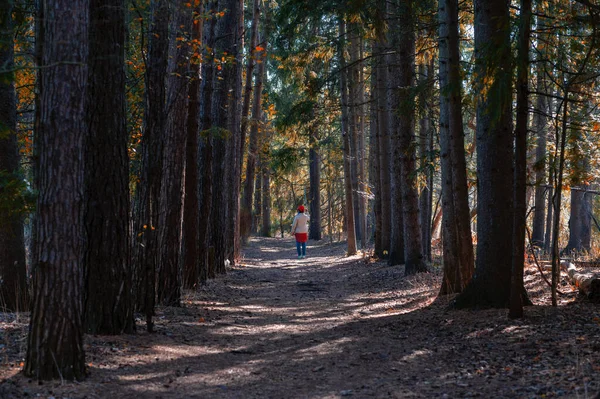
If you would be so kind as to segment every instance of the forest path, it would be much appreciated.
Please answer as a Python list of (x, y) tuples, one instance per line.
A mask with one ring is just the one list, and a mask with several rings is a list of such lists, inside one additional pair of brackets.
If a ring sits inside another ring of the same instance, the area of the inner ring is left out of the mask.
[[(47, 383), (39, 385), (18, 374), (18, 367), (0, 369), (0, 398), (18, 398), (35, 396), (61, 398), (339, 398), (344, 397), (367, 398), (458, 398), (469, 397), (502, 398), (535, 398), (548, 396), (590, 398), (600, 389), (600, 310), (597, 305), (573, 302), (573, 297), (564, 299), (570, 304), (554, 309), (546, 305), (528, 308), (524, 320), (507, 320), (506, 310), (447, 311), (447, 299), (436, 299), (440, 279), (439, 272), (405, 278), (403, 266), (390, 267), (361, 256), (345, 257), (345, 245), (309, 242), (306, 259), (297, 260), (293, 239), (253, 238), (245, 248), (242, 262), (194, 292), (187, 292), (181, 308), (157, 308), (156, 333), (146, 334), (142, 320), (138, 318), (138, 334), (114, 337), (86, 335), (86, 351), (91, 375), (82, 383)], [(530, 267), (527, 271), (527, 285), (532, 298), (540, 304), (548, 303), (547, 292), (536, 272)], [(20, 354), (10, 354), (9, 360), (23, 356), (26, 321), (10, 323), (7, 341), (21, 342)]]

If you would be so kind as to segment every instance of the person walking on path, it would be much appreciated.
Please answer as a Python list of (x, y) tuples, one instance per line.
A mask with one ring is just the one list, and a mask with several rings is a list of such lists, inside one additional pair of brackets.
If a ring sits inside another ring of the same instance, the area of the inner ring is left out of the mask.
[(291, 233), (295, 235), (298, 257), (298, 259), (303, 259), (306, 255), (306, 244), (308, 237), (309, 216), (305, 214), (305, 208), (302, 204), (297, 208), (298, 212), (294, 219), (292, 227)]

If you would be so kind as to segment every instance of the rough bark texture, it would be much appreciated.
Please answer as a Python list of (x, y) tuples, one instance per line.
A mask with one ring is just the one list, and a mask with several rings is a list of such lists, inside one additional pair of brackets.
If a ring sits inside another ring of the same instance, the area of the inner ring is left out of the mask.
[(517, 113), (515, 132), (514, 175), (514, 212), (512, 254), (511, 287), (509, 313), (509, 317), (514, 318), (523, 317), (523, 306), (524, 302), (523, 293), (525, 289), (523, 280), (524, 272), (525, 238), (527, 203), (526, 199), (527, 185), (527, 139), (529, 106), (528, 102), (529, 56), (529, 44), (531, 32), (531, 22), (532, 4), (531, 0), (521, 0), (517, 64)]
[[(379, 51), (379, 61), (377, 64), (376, 80), (377, 84), (377, 112), (378, 130), (380, 183), (381, 213), (381, 236), (382, 254), (385, 258), (389, 252), (391, 236), (391, 193), (390, 170), (390, 117), (389, 100), (388, 79), (389, 73), (387, 65), (391, 56), (383, 54), (387, 51), (388, 44), (385, 36), (385, 32), (378, 32), (377, 43), (376, 47)], [(385, 12), (385, 8), (381, 6), (383, 2), (378, 3), (382, 9), (381, 12)]]
[(415, 18), (412, 0), (400, 0), (398, 10), (400, 18), (399, 30), (402, 40), (398, 40), (399, 68), (399, 85), (397, 109), (401, 115), (398, 127), (398, 141), (392, 144), (393, 152), (400, 155), (401, 167), (401, 191), (402, 199), (405, 273), (408, 275), (426, 271), (426, 266), (423, 259), (422, 249), (418, 191), (416, 167), (415, 118), (415, 100), (414, 96), (415, 86), (414, 72), (415, 68)]
[[(374, 234), (374, 252), (377, 257), (383, 258), (382, 229), (382, 205), (380, 183), (380, 159), (379, 136), (380, 135), (378, 117), (378, 105), (377, 76), (379, 69), (375, 60), (372, 65), (371, 88), (371, 114), (369, 144), (369, 178), (372, 189), (373, 196), (372, 207)], [(379, 50), (374, 45), (373, 52), (375, 53)]]
[(591, 227), (592, 195), (586, 192), (585, 188), (577, 187), (571, 188), (571, 203), (569, 225), (569, 240), (566, 247), (563, 250), (564, 253), (577, 252), (581, 253), (590, 251), (591, 247)]
[(362, 135), (360, 119), (360, 110), (362, 105), (359, 101), (359, 94), (361, 89), (360, 74), (361, 63), (359, 59), (360, 54), (359, 50), (358, 25), (354, 23), (350, 25), (348, 33), (349, 37), (349, 59), (347, 79), (348, 79), (348, 106), (349, 122), (348, 127), (350, 135), (350, 152), (351, 178), (353, 197), (353, 205), (355, 221), (356, 240), (362, 242), (363, 240), (363, 234), (361, 221), (362, 217), (360, 204), (361, 200), (361, 195), (359, 187), (360, 182), (359, 169), (359, 151), (358, 147), (359, 139)]
[[(255, 86), (253, 91), (252, 112), (252, 118), (249, 124), (250, 128), (249, 144), (246, 168), (246, 178), (242, 197), (241, 212), (242, 239), (246, 242), (249, 236), (252, 222), (252, 205), (254, 193), (256, 170), (257, 172), (257, 164), (259, 144), (259, 136), (260, 130), (265, 128), (260, 126), (262, 114), (262, 96), (263, 82), (265, 77), (266, 55), (267, 42), (265, 36), (264, 45), (264, 49), (260, 54), (260, 62), (258, 66), (255, 81)], [(254, 10), (258, 13), (260, 11)]]
[(151, 4), (151, 11), (152, 17), (149, 38), (148, 58), (146, 73), (146, 106), (144, 116), (144, 124), (142, 142), (142, 168), (138, 190), (138, 196), (134, 229), (134, 273), (136, 289), (136, 309), (145, 313), (148, 331), (152, 330), (152, 317), (154, 313), (156, 283), (155, 285), (158, 257), (158, 237), (160, 189), (161, 185), (163, 150), (164, 145), (165, 109), (167, 58), (163, 55), (168, 53), (168, 35), (169, 9), (167, 0), (154, 0)]
[(543, 65), (541, 61), (537, 67), (537, 89), (538, 93), (536, 103), (536, 111), (533, 118), (534, 130), (537, 136), (534, 168), (535, 172), (535, 195), (533, 216), (532, 237), (532, 244), (543, 247), (545, 240), (544, 231), (546, 215), (546, 205), (545, 196), (547, 189), (542, 186), (546, 180), (546, 174), (547, 120), (546, 114), (548, 110), (546, 95), (540, 94), (545, 91), (544, 82), (545, 82)]
[(219, 11), (225, 14), (217, 20), (215, 37), (220, 39), (215, 42), (215, 58), (220, 61), (226, 53), (225, 62), (220, 62), (215, 72), (216, 76), (213, 83), (214, 88), (212, 109), (213, 115), (210, 132), (213, 143), (212, 188), (212, 203), (210, 219), (211, 243), (214, 255), (213, 267), (216, 274), (225, 274), (225, 260), (229, 258), (230, 252), (228, 245), (229, 221), (228, 216), (231, 198), (230, 190), (235, 189), (229, 184), (229, 177), (226, 170), (229, 161), (234, 162), (236, 160), (228, 160), (226, 156), (232, 152), (227, 150), (234, 140), (235, 132), (231, 130), (231, 119), (237, 110), (231, 100), (232, 94), (235, 90), (236, 76), (236, 67), (231, 57), (236, 55), (237, 31), (239, 20), (239, 2), (235, 0), (225, 0), (219, 3)]
[(262, 219), (261, 228), (261, 236), (270, 238), (272, 229), (271, 220), (271, 205), (272, 201), (271, 196), (270, 178), (271, 174), (270, 159), (270, 144), (273, 132), (270, 127), (266, 132), (261, 151), (261, 160), (262, 188), (261, 192), (262, 196), (261, 201), (261, 211), (260, 211)]
[(91, 17), (89, 67), (88, 107), (89, 129), (85, 144), (85, 221), (87, 236), (85, 256), (86, 290), (84, 327), (88, 334), (111, 334), (132, 333), (135, 328), (133, 313), (132, 280), (129, 240), (129, 180), (128, 135), (126, 123), (125, 72), (125, 4), (123, 0), (91, 0)]
[(2, 71), (0, 75), (0, 308), (7, 311), (25, 311), (29, 309), (29, 296), (27, 288), (25, 247), (23, 218), (20, 212), (12, 208), (11, 198), (20, 197), (15, 191), (20, 189), (22, 180), (19, 175), (20, 161), (16, 132), (16, 97), (14, 81), (12, 74), (14, 66), (14, 48), (13, 39), (14, 35), (12, 17), (12, 1), (8, 3), (0, 9), (0, 64)]
[(419, 155), (420, 159), (419, 164), (420, 169), (425, 178), (419, 195), (419, 199), (421, 234), (421, 240), (424, 259), (431, 261), (431, 233), (432, 201), (433, 183), (432, 179), (433, 167), (432, 151), (430, 149), (430, 142), (432, 138), (431, 122), (430, 117), (430, 110), (432, 98), (432, 89), (429, 70), (429, 58), (426, 54), (424, 61), (419, 64), (419, 91), (421, 92), (419, 100)]
[(351, 157), (348, 106), (348, 88), (346, 64), (344, 53), (344, 39), (346, 32), (346, 27), (344, 19), (340, 18), (339, 26), (340, 34), (340, 42), (338, 50), (338, 54), (340, 61), (340, 80), (341, 102), (342, 115), (341, 118), (341, 126), (343, 143), (344, 165), (345, 208), (345, 214), (347, 234), (347, 256), (355, 255), (357, 251), (356, 242), (352, 186), (351, 168), (350, 155)]
[(183, 188), (185, 161), (186, 154), (185, 150), (187, 131), (188, 93), (190, 47), (181, 42), (189, 42), (192, 23), (192, 11), (185, 0), (178, 0), (173, 6), (173, 22), (170, 31), (170, 41), (166, 104), (167, 119), (165, 129), (165, 137), (163, 161), (163, 169), (160, 200), (161, 210), (159, 217), (159, 247), (160, 254), (159, 263), (157, 293), (158, 303), (169, 306), (179, 306), (181, 297), (182, 274), (181, 261), (182, 220), (183, 210)]
[(477, 235), (478, 239), (475, 274), (471, 283), (457, 299), (457, 306), (479, 306), (504, 307), (508, 305), (511, 275), (511, 259), (513, 212), (512, 130), (511, 125), (511, 84), (510, 23), (508, 2), (490, 2), (482, 0), (475, 0), (475, 57), (477, 78), (475, 91), (479, 94), (477, 102), (477, 166), (478, 182)]
[[(183, 260), (183, 282), (184, 288), (192, 288), (198, 283), (199, 277), (198, 247), (199, 233), (199, 217), (200, 213), (199, 206), (198, 148), (199, 142), (199, 115), (200, 75), (200, 60), (196, 56), (201, 50), (199, 45), (195, 48), (196, 54), (192, 54), (190, 68), (190, 79), (188, 91), (188, 104), (187, 127), (185, 173), (184, 191), (183, 238), (182, 256)], [(203, 40), (204, 1), (201, 1), (194, 11), (193, 18), (192, 39), (201, 44)]]
[(321, 214), (320, 210), (321, 204), (321, 198), (320, 194), (321, 186), (320, 182), (321, 178), (321, 161), (320, 152), (318, 147), (317, 128), (316, 124), (314, 124), (310, 127), (309, 146), (310, 144), (309, 155), (309, 178), (310, 182), (309, 195), (309, 209), (310, 215), (309, 238), (312, 240), (321, 240)]
[(37, 208), (37, 242), (34, 269), (34, 296), (24, 373), (28, 376), (42, 380), (60, 378), (68, 380), (85, 378), (85, 356), (83, 347), (84, 243), (83, 198), (84, 180), (83, 149), (87, 127), (85, 113), (88, 71), (89, 2), (82, 0), (56, 0), (44, 2), (42, 66), (39, 77), (42, 81), (40, 120), (38, 135), (39, 145), (39, 194)]

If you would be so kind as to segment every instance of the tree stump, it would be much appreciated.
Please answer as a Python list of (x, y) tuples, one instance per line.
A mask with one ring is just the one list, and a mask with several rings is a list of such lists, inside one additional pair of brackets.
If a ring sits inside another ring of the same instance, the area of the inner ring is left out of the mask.
[(600, 303), (600, 273), (588, 272), (582, 272), (578, 271), (575, 265), (567, 261), (561, 261), (561, 269), (566, 272), (571, 283), (578, 288), (580, 292), (593, 302)]

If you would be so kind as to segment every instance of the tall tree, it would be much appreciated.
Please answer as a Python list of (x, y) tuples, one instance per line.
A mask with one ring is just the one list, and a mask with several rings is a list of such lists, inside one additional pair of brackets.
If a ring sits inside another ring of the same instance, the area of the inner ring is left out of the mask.
[(168, 28), (170, 13), (167, 0), (152, 0), (150, 7), (151, 11), (147, 64), (145, 77), (146, 81), (144, 120), (142, 143), (142, 167), (140, 175), (140, 183), (137, 190), (137, 200), (134, 235), (136, 239), (133, 252), (135, 261), (134, 268), (136, 291), (136, 308), (146, 314), (147, 331), (152, 331), (156, 292), (156, 277), (158, 258), (158, 233), (160, 201), (164, 139), (167, 62), (167, 57), (169, 45)]
[(204, 0), (198, 2), (193, 12), (192, 43), (195, 43), (192, 47), (193, 53), (190, 60), (190, 78), (188, 90), (188, 103), (186, 151), (184, 191), (183, 242), (182, 252), (183, 262), (183, 284), (185, 288), (192, 288), (198, 283), (199, 277), (198, 245), (199, 237), (199, 219), (200, 215), (199, 204), (198, 148), (199, 142), (199, 121), (200, 71), (200, 57), (203, 40), (204, 12)]
[[(242, 155), (244, 151), (248, 126), (252, 127), (252, 124), (248, 117), (250, 110), (251, 97), (253, 90), (252, 79), (254, 75), (253, 71), (255, 67), (257, 57), (266, 53), (257, 51), (258, 43), (258, 36), (260, 12), (260, 0), (253, 0), (252, 14), (251, 33), (245, 75), (245, 82), (243, 95), (242, 112), (241, 137)], [(250, 136), (246, 177), (240, 209), (240, 217), (242, 241), (247, 241), (252, 229), (252, 197), (248, 185), (255, 182), (248, 181), (248, 174), (250, 166), (256, 163), (256, 137), (254, 142)], [(257, 88), (254, 88), (255, 93)]]
[[(263, 86), (263, 82), (265, 77), (266, 65), (266, 54), (267, 48), (268, 30), (265, 29), (262, 42), (262, 48), (260, 52), (255, 53), (259, 62), (255, 78), (254, 93), (252, 104), (252, 117), (249, 124), (250, 126), (249, 147), (246, 168), (246, 178), (243, 192), (241, 208), (241, 216), (245, 219), (241, 222), (243, 227), (242, 238), (246, 241), (250, 233), (252, 213), (252, 204), (254, 195), (255, 181), (259, 148), (259, 134), (261, 129)], [(259, 9), (254, 11), (259, 14)]]
[(476, 270), (471, 282), (457, 299), (456, 306), (476, 306), (507, 307), (509, 299), (511, 272), (513, 209), (513, 175), (512, 170), (513, 150), (511, 100), (511, 58), (509, 2), (490, 2), (483, 0), (475, 0), (475, 55), (477, 106), (477, 126), (476, 130), (477, 148), (478, 201), (477, 210), (477, 232), (478, 242), (476, 256)]
[(188, 95), (190, 48), (189, 44), (192, 25), (192, 11), (187, 0), (179, 0), (173, 5), (174, 10), (170, 35), (169, 62), (168, 69), (166, 105), (167, 119), (165, 129), (165, 139), (163, 157), (163, 168), (160, 199), (161, 207), (159, 218), (159, 249), (160, 253), (158, 274), (159, 282), (157, 289), (159, 303), (170, 306), (180, 306), (182, 279), (180, 252), (182, 235), (183, 193), (183, 179), (185, 164), (185, 150), (187, 129)]
[(398, 40), (396, 47), (398, 51), (399, 62), (398, 69), (398, 103), (395, 104), (396, 110), (400, 115), (397, 133), (397, 137), (391, 142), (395, 157), (399, 156), (401, 164), (400, 173), (402, 202), (405, 273), (409, 275), (414, 273), (426, 271), (422, 250), (416, 171), (415, 114), (414, 115), (415, 103), (414, 93), (415, 89), (415, 17), (413, 0), (400, 0), (398, 5), (399, 27), (399, 33), (403, 40)]
[(84, 243), (83, 197), (84, 181), (84, 167), (83, 163), (84, 139), (87, 129), (85, 110), (88, 72), (88, 39), (90, 10), (88, 0), (48, 0), (43, 3), (43, 16), (42, 25), (44, 41), (42, 52), (40, 115), (38, 136), (39, 156), (39, 194), (37, 208), (37, 234), (34, 270), (34, 295), (24, 373), (39, 380), (60, 378), (68, 380), (85, 378), (85, 356), (83, 347)]
[(341, 126), (343, 143), (344, 171), (345, 203), (345, 213), (347, 232), (347, 256), (355, 255), (357, 251), (356, 244), (355, 225), (352, 188), (351, 165), (350, 159), (351, 155), (351, 148), (350, 150), (351, 141), (349, 129), (348, 100), (348, 84), (346, 64), (344, 52), (345, 46), (346, 24), (343, 16), (339, 18), (339, 32), (340, 42), (338, 45), (338, 53), (340, 65), (340, 76), (341, 108), (342, 112), (341, 121)]
[[(232, 189), (227, 171), (229, 147), (235, 140), (235, 132), (231, 130), (234, 125), (231, 119), (237, 111), (237, 106), (231, 99), (235, 90), (237, 68), (235, 60), (237, 55), (239, 18), (240, 4), (238, 0), (224, 0), (219, 2), (219, 12), (224, 15), (217, 20), (215, 37), (219, 39), (215, 41), (215, 61), (218, 62), (213, 87), (214, 88), (212, 109), (213, 115), (210, 129), (213, 143), (212, 188), (212, 203), (210, 221), (212, 251), (214, 251), (214, 257), (213, 266), (216, 273), (225, 273), (224, 261), (230, 257), (230, 248), (228, 248), (228, 232), (230, 232), (228, 216), (232, 198), (230, 191), (223, 189), (228, 186)], [(236, 159), (229, 159), (235, 165)]]
[(13, 2), (8, 0), (0, 10), (0, 162), (0, 276), (2, 276), (0, 284), (0, 307), (9, 311), (26, 311), (29, 307), (29, 299), (26, 274), (24, 231), (23, 218), (20, 212), (14, 208), (16, 204), (15, 198), (21, 197), (19, 190), (23, 189), (19, 175), (20, 161), (16, 130), (16, 98), (13, 74), (14, 62), (14, 33), (12, 16), (13, 10)]
[(312, 240), (321, 240), (321, 193), (321, 158), (320, 151), (318, 147), (318, 136), (317, 129), (318, 127), (316, 123), (312, 123), (309, 128), (309, 177), (310, 181), (309, 198), (309, 210), (311, 218), (310, 219), (309, 238)]
[(432, 156), (433, 132), (431, 126), (431, 114), (433, 90), (431, 75), (430, 66), (433, 66), (433, 61), (429, 62), (429, 55), (426, 54), (423, 61), (419, 65), (418, 69), (419, 73), (419, 89), (420, 93), (419, 104), (419, 158), (420, 156), (419, 168), (424, 175), (424, 182), (419, 197), (419, 203), (421, 222), (421, 240), (423, 247), (423, 255), (426, 260), (431, 261), (431, 231), (433, 180)]
[(85, 331), (94, 334), (108, 334), (133, 333), (135, 326), (133, 314), (132, 279), (129, 240), (129, 179), (128, 136), (126, 124), (125, 73), (125, 2), (121, 0), (91, 0), (90, 5), (91, 17), (89, 39), (89, 78), (87, 110), (89, 130), (85, 143), (85, 225), (87, 233), (85, 256), (86, 291), (85, 308)]
[(473, 274), (474, 264), (471, 236), (464, 140), (464, 132), (462, 116), (462, 105), (459, 39), (459, 13), (457, 0), (445, 0), (440, 2), (438, 13), (440, 22), (439, 33), (440, 116), (440, 148), (442, 188), (443, 234), (443, 252), (444, 274), (440, 291), (441, 295), (461, 292), (469, 282)]
[(517, 90), (517, 115), (515, 131), (514, 175), (514, 218), (513, 227), (511, 285), (509, 317), (514, 318), (523, 317), (524, 265), (526, 217), (527, 165), (527, 139), (529, 106), (528, 102), (529, 60), (529, 55), (531, 28), (532, 0), (521, 0), (517, 63), (517, 78), (516, 82)]

